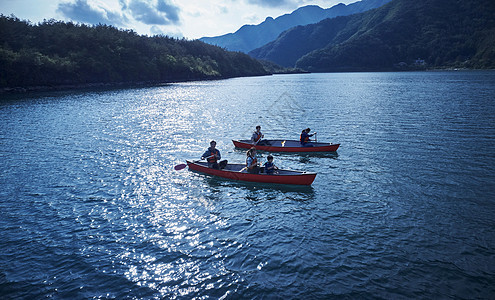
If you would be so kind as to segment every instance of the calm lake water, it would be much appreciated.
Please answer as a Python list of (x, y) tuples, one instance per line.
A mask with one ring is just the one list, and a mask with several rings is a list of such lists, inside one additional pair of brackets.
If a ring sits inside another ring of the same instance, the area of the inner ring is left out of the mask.
[[(183, 83), (134, 89), (77, 91), (8, 96), (0, 97), (0, 295), (1, 299), (151, 299), (155, 298), (240, 299), (470, 298), (493, 299), (495, 292), (495, 72), (447, 72), (316, 74), (288, 75)], [(274, 154), (276, 166), (318, 172), (314, 185), (304, 188), (249, 184), (213, 178), (186, 170), (176, 171), (172, 168), (188, 159), (198, 159), (214, 138), (225, 160), (244, 163), (246, 152), (234, 149), (231, 139), (249, 138), (256, 125), (261, 125), (266, 138), (297, 139), (303, 127), (318, 131), (318, 140), (342, 144), (337, 153), (312, 155)]]

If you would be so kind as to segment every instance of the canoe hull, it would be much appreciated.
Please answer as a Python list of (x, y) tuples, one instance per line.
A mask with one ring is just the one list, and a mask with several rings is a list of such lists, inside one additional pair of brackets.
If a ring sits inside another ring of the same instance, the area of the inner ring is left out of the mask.
[(311, 185), (316, 177), (316, 173), (310, 172), (287, 170), (279, 170), (279, 174), (275, 175), (259, 174), (251, 174), (244, 171), (240, 172), (244, 165), (238, 164), (229, 164), (227, 168), (230, 170), (221, 170), (208, 168), (206, 163), (202, 162), (195, 162), (187, 161), (188, 169), (195, 171), (211, 175), (234, 180), (250, 182), (268, 183), (277, 184), (300, 185)]
[[(254, 147), (258, 150), (270, 152), (335, 152), (339, 148), (340, 144), (323, 143), (312, 142), (313, 147), (305, 147), (301, 146), (299, 141), (289, 140), (267, 140), (270, 145), (255, 145)], [(249, 140), (232, 140), (236, 148), (248, 149), (254, 146)]]

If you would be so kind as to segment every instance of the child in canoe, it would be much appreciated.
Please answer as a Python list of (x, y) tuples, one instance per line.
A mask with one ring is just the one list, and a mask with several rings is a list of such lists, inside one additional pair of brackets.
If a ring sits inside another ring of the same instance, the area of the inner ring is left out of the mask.
[(268, 154), (267, 161), (264, 165), (264, 170), (266, 174), (270, 175), (275, 173), (275, 170), (278, 170), (278, 167), (273, 164), (273, 156), (269, 155)]

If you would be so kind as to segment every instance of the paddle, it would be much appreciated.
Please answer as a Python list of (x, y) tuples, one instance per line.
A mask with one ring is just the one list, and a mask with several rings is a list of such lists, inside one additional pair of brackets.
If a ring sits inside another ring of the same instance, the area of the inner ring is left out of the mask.
[[(180, 164), (178, 165), (177, 165), (173, 168), (178, 171), (183, 169), (187, 167), (187, 164)], [(211, 155), (207, 157), (201, 159), (201, 160), (210, 158), (216, 155), (213, 155), (215, 154)], [(201, 161), (199, 160), (195, 161), (193, 162), (195, 163)]]
[(317, 133), (315, 131), (314, 135), (315, 137), (315, 142), (317, 142)]

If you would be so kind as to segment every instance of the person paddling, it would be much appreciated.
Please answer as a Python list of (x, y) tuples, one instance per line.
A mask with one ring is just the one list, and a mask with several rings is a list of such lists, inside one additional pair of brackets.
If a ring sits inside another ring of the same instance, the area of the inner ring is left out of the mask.
[[(209, 168), (218, 169), (220, 168), (218, 162), (221, 158), (221, 156), (220, 152), (216, 147), (216, 142), (211, 140), (210, 145), (210, 146), (201, 157), (201, 159), (207, 159), (208, 165)], [(226, 165), (226, 161), (223, 161), (219, 163), (223, 164), (221, 165)]]
[(256, 125), (256, 129), (253, 133), (251, 139), (251, 143), (252, 141), (253, 145), (266, 145), (267, 143), (267, 141), (261, 139), (265, 137), (261, 131), (261, 127), (259, 124), (257, 127)]
[(256, 149), (253, 147), (248, 150), (246, 154), (247, 155), (246, 160), (246, 166), (248, 173), (254, 174), (258, 174), (260, 169), (258, 165), (258, 162), (256, 156)]
[(316, 135), (316, 131), (314, 134), (310, 134), (310, 128), (308, 128), (303, 130), (300, 136), (300, 142), (303, 147), (313, 147), (313, 144), (309, 142), (311, 141), (310, 138), (311, 137), (314, 135)]

